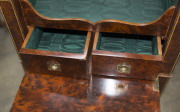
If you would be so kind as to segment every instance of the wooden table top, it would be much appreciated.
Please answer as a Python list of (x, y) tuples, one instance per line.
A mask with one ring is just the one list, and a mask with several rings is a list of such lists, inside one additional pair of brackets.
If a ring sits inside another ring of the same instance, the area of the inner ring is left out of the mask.
[(107, 78), (99, 76), (94, 76), (89, 80), (80, 79), (68, 77), (55, 76), (45, 75), (29, 74), (25, 74), (25, 75), (19, 89), (15, 99), (12, 107), (11, 112), (160, 112), (160, 105), (159, 92), (153, 91), (153, 86), (152, 81), (133, 80), (121, 78), (117, 79)]

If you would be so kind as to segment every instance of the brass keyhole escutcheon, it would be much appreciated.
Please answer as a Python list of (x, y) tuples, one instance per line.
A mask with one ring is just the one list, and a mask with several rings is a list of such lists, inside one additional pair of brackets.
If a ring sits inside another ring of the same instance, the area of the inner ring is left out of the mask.
[(122, 63), (118, 65), (117, 66), (117, 72), (122, 73), (130, 73), (131, 69), (131, 65), (128, 63)]
[(47, 62), (48, 68), (48, 70), (53, 71), (61, 71), (61, 67), (59, 63), (55, 61), (49, 61)]

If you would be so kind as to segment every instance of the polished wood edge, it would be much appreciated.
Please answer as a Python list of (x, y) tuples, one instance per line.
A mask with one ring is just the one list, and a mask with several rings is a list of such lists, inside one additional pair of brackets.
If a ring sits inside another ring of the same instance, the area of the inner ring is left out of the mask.
[(160, 72), (162, 73), (166, 73), (167, 74), (172, 75), (172, 74), (180, 56), (180, 48), (179, 44), (180, 40), (179, 36), (180, 22), (180, 0), (178, 0), (177, 5), (172, 18), (171, 23), (168, 30), (167, 35), (167, 39), (164, 43), (163, 50), (163, 63), (162, 63)]
[(39, 16), (42, 18), (50, 20), (52, 19), (53, 20), (77, 20), (86, 22), (90, 24), (95, 24), (89, 20), (81, 18), (62, 18), (64, 19), (59, 18), (55, 18), (47, 17), (42, 15), (38, 12), (36, 10), (31, 4), (28, 0), (20, 0), (23, 2), (27, 3), (27, 4), (29, 7), (30, 8)]
[[(92, 31), (93, 29), (94, 23), (88, 20), (80, 18), (52, 18), (44, 16), (38, 13), (34, 8), (29, 1), (25, 0), (21, 0), (21, 3), (24, 10), (24, 14), (28, 25), (31, 26), (45, 27), (50, 28), (64, 29), (69, 30), (77, 30), (88, 31)], [(32, 21), (31, 18), (35, 18), (33, 19), (37, 21)], [(78, 25), (81, 24), (81, 26)], [(50, 24), (52, 25), (49, 25)], [(62, 25), (59, 25), (60, 24)]]
[(0, 0), (0, 11), (1, 13), (8, 30), (10, 35), (13, 42), (18, 55), (19, 59), (21, 59), (18, 52), (19, 52), (20, 49), (22, 44), (23, 44), (24, 38), (25, 34), (26, 36), (27, 30), (27, 26), (25, 26), (26, 22), (21, 19), (20, 18), (20, 14), (19, 16), (20, 12), (22, 15), (21, 9), (18, 10), (15, 8), (19, 7), (19, 8), (21, 7), (17, 6), (18, 2), (17, 1), (15, 5), (12, 0)]
[(152, 82), (154, 80), (150, 80), (138, 79), (134, 78), (120, 77), (108, 76), (97, 74), (93, 74), (92, 77), (106, 78), (109, 79), (124, 80), (137, 81), (145, 81)]
[(37, 73), (39, 74), (33, 73), (32, 73), (25, 71), (25, 74), (30, 75), (41, 75), (53, 77), (65, 77), (79, 80), (84, 80), (89, 81), (89, 79), (87, 78), (79, 77), (75, 77), (62, 75), (55, 75), (47, 74), (43, 74)]
[(88, 52), (89, 47), (91, 38), (91, 32), (87, 32), (86, 43), (85, 42), (84, 54), (87, 54)]
[(26, 37), (22, 46), (22, 48), (25, 48), (28, 41), (34, 29), (34, 27), (29, 27), (29, 31)]
[(157, 37), (158, 49), (158, 53), (161, 57), (162, 55), (162, 48), (161, 37), (159, 36)]
[[(127, 58), (138, 59), (147, 60), (158, 61), (162, 61), (162, 55), (146, 55), (142, 54), (128, 53), (115, 52), (109, 51), (96, 50), (96, 48), (98, 41), (99, 36), (99, 32), (96, 32), (95, 35), (94, 39), (93, 48), (92, 55), (96, 55), (111, 56), (116, 57)], [(161, 37), (158, 36), (157, 38), (158, 42), (158, 50), (160, 54), (162, 54), (161, 41)]]
[(93, 50), (96, 50), (98, 41), (99, 36), (99, 32), (95, 32), (95, 34), (93, 46)]
[(170, 30), (168, 31), (171, 33), (167, 41), (167, 43), (165, 47), (164, 54), (163, 54), (165, 58), (167, 53), (167, 52), (172, 39), (172, 38), (177, 26), (180, 19), (180, 10), (178, 10), (178, 13), (174, 23), (173, 24), (173, 28)]
[[(20, 4), (20, 2), (18, 1), (15, 2), (14, 0), (0, 0), (1, 4), (2, 3), (4, 2), (5, 4), (10, 3), (12, 7), (11, 8), (13, 9), (14, 15), (12, 16), (15, 16), (15, 20), (17, 21), (19, 29), (21, 33), (23, 39), (24, 41), (26, 34), (27, 36), (28, 29), (26, 25), (27, 25), (25, 19), (23, 18), (24, 19), (20, 19), (20, 16), (24, 17), (23, 12), (21, 9)], [(3, 16), (5, 21), (7, 20), (5, 18), (4, 15)], [(11, 13), (8, 11), (11, 9), (7, 10), (7, 12)], [(7, 23), (9, 22), (11, 21), (7, 21)], [(19, 8), (19, 10), (16, 9)], [(7, 26), (9, 26), (8, 23)], [(0, 7), (2, 7), (1, 5)]]
[(86, 60), (86, 55), (88, 54), (82, 54), (68, 53), (63, 52), (49, 51), (41, 50), (27, 49), (23, 48), (20, 50), (20, 54), (26, 54), (33, 55), (37, 55), (50, 56), (64, 58), (70, 58), (75, 59)]
[(88, 51), (91, 37), (91, 32), (87, 32), (86, 42), (85, 45), (84, 52), (83, 54), (69, 53), (64, 52), (50, 51), (39, 50), (35, 49), (37, 50), (33, 49), (26, 49), (25, 47), (30, 37), (30, 35), (31, 35), (34, 28), (35, 27), (30, 27), (30, 31), (29, 31), (27, 36), (20, 51), (21, 54), (27, 54), (38, 55), (51, 56), (55, 57), (70, 58), (84, 60), (88, 59), (87, 58)]
[[(8, 22), (5, 17), (4, 13), (0, 5), (0, 11), (4, 20), (5, 23), (10, 35), (13, 42), (14, 46), (19, 57), (20, 58), (19, 54), (18, 54), (19, 50), (18, 46), (17, 45), (14, 37), (11, 32), (10, 28), (8, 24)], [(24, 40), (23, 38), (22, 40)]]
[(169, 12), (173, 12), (171, 11), (175, 9), (175, 6), (172, 6), (166, 10), (160, 17), (155, 20), (151, 22), (145, 23), (138, 23), (128, 22), (120, 20), (110, 19), (101, 20), (95, 23), (98, 24), (106, 22), (112, 22), (126, 24), (134, 26), (145, 26), (154, 24), (158, 22), (158, 21), (162, 21), (162, 20), (165, 16), (169, 14)]
[(163, 73), (159, 73), (158, 76), (158, 77), (162, 77), (171, 78), (174, 76), (167, 74)]
[[(38, 13), (31, 4), (28, 0), (21, 0), (23, 9), (24, 9), (24, 13), (26, 18), (27, 23), (31, 26), (48, 27), (60, 29), (76, 30), (89, 31), (108, 32), (122, 33), (135, 34), (152, 35), (156, 35), (165, 36), (166, 33), (172, 16), (173, 15), (172, 12), (174, 11), (175, 7), (176, 6), (171, 6), (170, 8), (166, 10), (166, 12), (157, 19), (151, 22), (145, 23), (134, 23), (111, 19), (101, 20), (95, 23), (94, 23), (89, 20), (84, 19), (80, 18), (54, 18), (46, 17)], [(105, 25), (110, 27), (112, 28), (106, 28), (102, 26)], [(33, 20), (29, 19), (33, 17), (36, 21), (31, 21)], [(79, 27), (79, 25), (80, 24), (84, 27)], [(50, 24), (51, 24), (51, 26), (47, 25)], [(57, 25), (60, 24), (62, 25)]]
[(116, 52), (108, 51), (94, 50), (92, 51), (92, 55), (106, 56), (117, 57), (121, 58), (134, 59), (146, 60), (153, 61), (160, 61), (161, 63), (162, 59), (162, 56), (154, 55), (146, 55), (142, 54), (128, 53)]
[(127, 22), (119, 20), (107, 19), (109, 20), (102, 20), (96, 23), (96, 31), (103, 32), (112, 32), (117, 33), (134, 34), (148, 35), (157, 36), (165, 36), (166, 34), (173, 15), (174, 9), (175, 11), (175, 6), (173, 6), (166, 10), (166, 12), (157, 19), (151, 22), (147, 23), (135, 23)]

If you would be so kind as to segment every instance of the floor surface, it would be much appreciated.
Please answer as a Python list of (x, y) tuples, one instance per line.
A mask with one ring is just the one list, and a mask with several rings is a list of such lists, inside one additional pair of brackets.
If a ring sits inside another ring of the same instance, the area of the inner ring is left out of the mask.
[[(7, 30), (8, 29), (4, 29), (0, 28), (0, 73), (0, 112), (9, 112), (14, 99), (21, 81), (24, 74), (23, 70), (20, 63), (14, 47), (10, 36)], [(174, 72), (173, 75), (173, 77), (169, 82), (161, 98), (161, 112), (180, 112), (180, 67), (180, 62), (178, 62)]]

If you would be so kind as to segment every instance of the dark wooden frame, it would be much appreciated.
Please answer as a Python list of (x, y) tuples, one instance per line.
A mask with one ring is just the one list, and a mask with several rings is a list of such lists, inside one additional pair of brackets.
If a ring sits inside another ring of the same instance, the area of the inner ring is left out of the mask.
[[(158, 47), (158, 55), (146, 55), (142, 54), (126, 53), (117, 52), (107, 51), (97, 50), (96, 47), (99, 39), (99, 32), (96, 32), (95, 35), (93, 48), (92, 53), (92, 72), (93, 74), (97, 74), (109, 76), (120, 77), (134, 78), (138, 79), (155, 80), (157, 80), (156, 79), (158, 75), (157, 73), (159, 72), (160, 66), (159, 66), (162, 61), (162, 54), (161, 41), (161, 37), (157, 37)], [(129, 73), (119, 73), (117, 70), (117, 65), (121, 63), (129, 63), (131, 66), (131, 72)]]
[[(82, 54), (72, 53), (60, 52), (52, 51), (48, 51), (33, 49), (26, 49), (25, 47), (29, 39), (34, 28), (35, 27), (30, 27), (29, 29), (29, 33), (28, 33), (26, 38), (19, 53), (22, 59), (22, 61), (25, 71), (30, 73), (43, 74), (60, 75), (77, 77), (82, 78), (89, 78), (89, 69), (88, 71), (89, 65), (89, 57), (91, 49), (90, 44), (91, 46), (91, 32), (87, 32), (87, 35), (85, 44), (84, 53)], [(48, 70), (48, 67), (47, 62), (50, 61), (55, 61), (59, 63), (60, 63), (62, 71), (54, 71)]]
[[(165, 81), (161, 84), (161, 88), (164, 88), (168, 78), (165, 78), (167, 77), (171, 77), (172, 73), (178, 59), (179, 59), (180, 49), (179, 43), (180, 39), (179, 37), (180, 33), (179, 31), (180, 27), (180, 1), (178, 0), (176, 7), (172, 8), (174, 9), (170, 11), (174, 12), (171, 20), (171, 24), (167, 27), (169, 27), (167, 32), (163, 38), (165, 41), (163, 49), (163, 60), (161, 64), (159, 75), (161, 76), (160, 78), (161, 80), (161, 77), (166, 77), (164, 78), (167, 80)], [(29, 25), (28, 21), (24, 15), (27, 15), (25, 11), (26, 10), (22, 10), (23, 4), (22, 0), (21, 1), (20, 3), (20, 0), (0, 0), (0, 8), (7, 26), (10, 33), (15, 46), (18, 53), (20, 51), (21, 47), (26, 36), (28, 32), (28, 28), (27, 25)], [(85, 22), (81, 20), (79, 20), (79, 23), (83, 25), (82, 26), (90, 25), (90, 26), (89, 26), (84, 29), (88, 29), (90, 31), (101, 31), (96, 29), (101, 26), (97, 26), (97, 28), (93, 27), (95, 26), (91, 26), (89, 21), (87, 22)], [(130, 31), (129, 34), (132, 31), (132, 33), (135, 32), (134, 34), (143, 34), (143, 33), (138, 31), (128, 30)], [(63, 22), (65, 23), (69, 22), (71, 23), (75, 21), (68, 20), (68, 21), (62, 21), (61, 25)], [(68, 28), (76, 29), (76, 26), (74, 26), (71, 24), (72, 26)], [(131, 26), (136, 28), (136, 25), (131, 24)], [(54, 28), (59, 28), (59, 26), (57, 26)], [(148, 30), (144, 32), (148, 32), (150, 30)], [(142, 28), (144, 31), (144, 26)], [(116, 27), (115, 25), (115, 29), (117, 29)], [(124, 33), (128, 33), (129, 32), (126, 32)], [(158, 31), (157, 33), (154, 34), (158, 34)], [(115, 30), (114, 30), (112, 31), (117, 31)]]
[[(97, 32), (108, 32), (119, 33), (132, 34), (151, 35), (165, 36), (166, 33), (175, 9), (175, 6), (172, 6), (160, 17), (158, 19), (148, 23), (134, 23), (117, 20), (112, 19), (102, 20), (95, 23), (92, 22), (88, 20), (79, 18), (54, 18), (46, 17), (38, 13), (31, 4), (28, 0), (21, 0), (22, 5), (27, 23), (30, 26), (34, 26), (45, 27), (61, 29), (76, 30), (80, 30)], [(81, 24), (81, 27), (79, 27), (79, 24)], [(50, 23), (51, 25), (51, 26), (49, 25)]]
[[(180, 0), (177, 0), (176, 4), (176, 8), (173, 15), (170, 26), (169, 27), (168, 31), (166, 35), (167, 41), (165, 41), (163, 49), (163, 61), (161, 65), (161, 71), (159, 78), (161, 81), (160, 88), (161, 94), (162, 94), (164, 90), (166, 85), (171, 77), (177, 62), (179, 60), (180, 52), (180, 44), (179, 46), (180, 38), (179, 39), (180, 31)], [(162, 77), (161, 75), (162, 73), (163, 75)]]
[(87, 58), (88, 50), (91, 48), (89, 48), (91, 37), (91, 32), (87, 32), (87, 37), (85, 45), (84, 52), (83, 54), (71, 53), (60, 52), (52, 51), (45, 51), (34, 49), (26, 49), (25, 47), (29, 39), (34, 28), (35, 27), (30, 27), (29, 29), (29, 33), (27, 35), (26, 39), (25, 39), (20, 51), (20, 53), (29, 54), (39, 55), (50, 56), (56, 57), (69, 58), (84, 60)]
[(26, 36), (28, 32), (28, 28), (25, 20), (24, 17), (19, 0), (1, 0), (0, 3), (0, 10), (2, 14), (7, 27), (14, 43), (15, 49), (16, 47), (16, 49), (18, 53), (20, 49)]
[[(35, 26), (49, 28), (63, 29), (70, 30), (74, 30), (89, 31), (93, 31), (93, 29), (94, 23), (88, 20), (79, 18), (64, 18), (66, 19), (58, 18), (54, 18), (46, 17), (38, 13), (31, 4), (28, 0), (20, 0), (22, 5), (26, 21), (27, 21), (27, 25), (32, 26), (32, 27)], [(50, 24), (52, 25), (49, 25)]]

